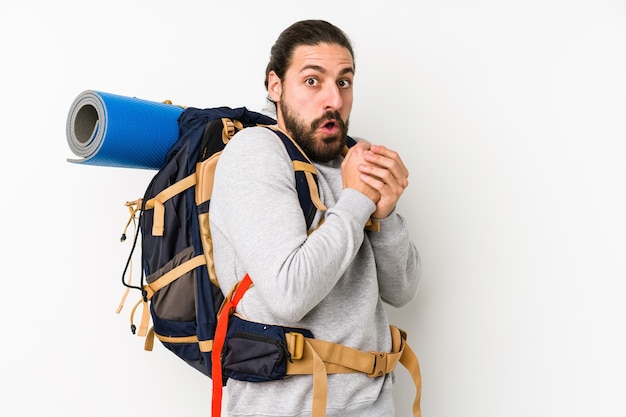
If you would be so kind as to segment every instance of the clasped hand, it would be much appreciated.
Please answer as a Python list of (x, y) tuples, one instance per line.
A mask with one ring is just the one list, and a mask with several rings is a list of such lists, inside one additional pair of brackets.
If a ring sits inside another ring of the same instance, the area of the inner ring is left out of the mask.
[(400, 197), (408, 185), (408, 177), (409, 173), (398, 153), (381, 145), (373, 145), (366, 141), (360, 139), (357, 144), (351, 147), (347, 153), (342, 164), (342, 176), (344, 188), (353, 188), (361, 192), (371, 199), (377, 206), (372, 216), (374, 218), (381, 219), (387, 217), (394, 209)]

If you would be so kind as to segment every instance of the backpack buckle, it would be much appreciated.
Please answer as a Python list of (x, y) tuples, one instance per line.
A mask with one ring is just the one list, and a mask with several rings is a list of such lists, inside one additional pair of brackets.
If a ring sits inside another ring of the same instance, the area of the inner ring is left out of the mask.
[(285, 334), (287, 343), (287, 347), (290, 354), (292, 360), (298, 360), (302, 358), (304, 349), (304, 335), (300, 333), (294, 332), (290, 332)]
[(373, 351), (369, 353), (373, 355), (374, 360), (374, 364), (372, 373), (366, 375), (371, 378), (381, 377), (386, 374), (387, 370), (387, 359), (388, 357), (386, 352), (377, 352)]

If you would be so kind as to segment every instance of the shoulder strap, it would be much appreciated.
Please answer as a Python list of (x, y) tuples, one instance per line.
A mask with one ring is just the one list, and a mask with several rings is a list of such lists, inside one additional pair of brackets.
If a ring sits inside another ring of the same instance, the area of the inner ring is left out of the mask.
[[(295, 173), (297, 190), (300, 203), (306, 220), (307, 230), (311, 227), (313, 220), (318, 209), (325, 212), (327, 208), (320, 199), (319, 194), (317, 175), (315, 168), (304, 152), (294, 140), (275, 126), (276, 125), (264, 126), (274, 131), (284, 144), (293, 162)], [(380, 232), (380, 222), (369, 219), (365, 226), (366, 231)], [(346, 142), (346, 146), (344, 150), (344, 155), (350, 147), (354, 146), (358, 142), (348, 135)]]
[(297, 191), (299, 200), (307, 225), (308, 230), (311, 226), (317, 210), (326, 211), (327, 209), (320, 199), (318, 186), (317, 173), (312, 163), (293, 139), (277, 128), (273, 126), (265, 126), (277, 134), (283, 143), (293, 163), (295, 174)]

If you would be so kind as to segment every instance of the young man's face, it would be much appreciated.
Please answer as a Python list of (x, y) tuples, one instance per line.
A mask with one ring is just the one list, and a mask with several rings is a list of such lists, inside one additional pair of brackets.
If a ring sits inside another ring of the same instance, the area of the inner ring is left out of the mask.
[(352, 56), (348, 50), (336, 44), (323, 43), (315, 46), (303, 45), (296, 48), (292, 56), (291, 64), (281, 80), (274, 73), (270, 72), (268, 87), (270, 98), (277, 103), (278, 125), (295, 139), (313, 161), (326, 162), (340, 155), (344, 147), (353, 100), (353, 88), (354, 68)]

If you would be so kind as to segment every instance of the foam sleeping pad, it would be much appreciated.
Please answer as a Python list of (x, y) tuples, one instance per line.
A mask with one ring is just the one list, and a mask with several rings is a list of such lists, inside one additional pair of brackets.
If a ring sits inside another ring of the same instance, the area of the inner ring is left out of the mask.
[(90, 165), (157, 170), (164, 164), (166, 154), (178, 137), (178, 119), (184, 109), (180, 106), (91, 90), (86, 90), (77, 96), (70, 108), (67, 120), (66, 131), (68, 145), (77, 158), (67, 158), (68, 162)]

